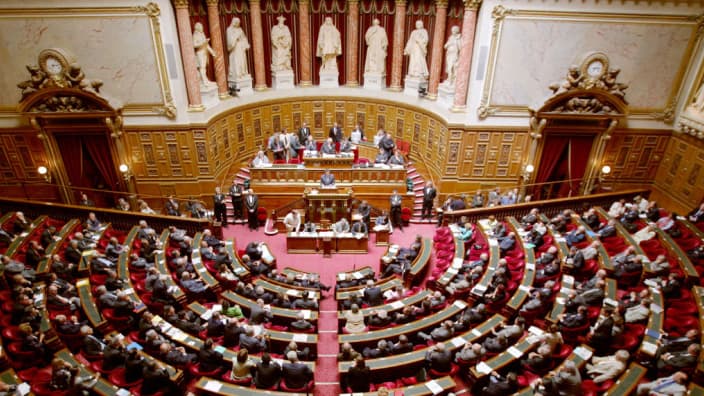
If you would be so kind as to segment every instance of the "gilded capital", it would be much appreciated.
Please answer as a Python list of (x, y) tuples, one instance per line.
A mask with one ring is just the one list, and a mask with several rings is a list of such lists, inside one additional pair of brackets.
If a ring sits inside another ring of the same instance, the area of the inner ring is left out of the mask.
[(397, 7), (400, 6), (405, 6), (406, 4), (406, 0), (396, 0), (395, 3)]
[(347, 3), (353, 6), (354, 7), (355, 7), (359, 4), (359, 0), (347, 0)]
[(436, 0), (435, 3), (436, 8), (447, 8), (448, 6), (448, 0)]
[(219, 4), (219, 0), (206, 0), (207, 5), (210, 6), (217, 6)]
[(185, 8), (189, 7), (189, 0), (172, 0), (175, 8)]
[(481, 4), (482, 0), (465, 0), (464, 3), (465, 9), (470, 10), (477, 10)]
[(298, 2), (299, 4), (308, 6), (310, 4), (310, 0), (298, 0)]

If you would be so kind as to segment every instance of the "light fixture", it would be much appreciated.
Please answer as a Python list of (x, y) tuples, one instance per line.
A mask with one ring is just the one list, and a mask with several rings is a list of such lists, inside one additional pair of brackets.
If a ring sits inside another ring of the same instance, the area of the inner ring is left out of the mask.
[(132, 177), (133, 176), (129, 168), (126, 164), (120, 164), (119, 166), (119, 170), (122, 174), (125, 181), (128, 182)]
[(524, 166), (523, 172), (521, 176), (522, 177), (524, 181), (528, 181), (530, 178), (535, 169), (534, 170), (534, 166), (532, 164), (528, 164)]
[(610, 174), (612, 170), (610, 166), (609, 165), (606, 165), (602, 166), (598, 179), (600, 183), (603, 183), (606, 177)]
[(39, 166), (37, 169), (38, 174), (44, 178), (47, 183), (51, 183), (51, 176), (49, 172), (48, 171), (47, 167), (43, 166)]

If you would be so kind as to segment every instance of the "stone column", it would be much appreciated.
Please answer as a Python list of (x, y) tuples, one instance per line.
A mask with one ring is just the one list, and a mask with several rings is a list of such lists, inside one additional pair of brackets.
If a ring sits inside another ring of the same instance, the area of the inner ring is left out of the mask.
[(254, 66), (255, 90), (260, 91), (267, 89), (266, 80), (266, 67), (263, 61), (264, 57), (264, 49), (262, 23), (261, 13), (260, 0), (249, 0), (250, 10), (250, 20), (252, 31), (252, 39)]
[(447, 14), (448, 0), (436, 0), (436, 14), (431, 53), (431, 60), (429, 81), (427, 99), (437, 99), (439, 81), (442, 73), (443, 55), (444, 40), (445, 36)]
[(225, 65), (225, 55), (223, 43), (222, 34), (220, 27), (220, 18), (218, 6), (219, 0), (207, 0), (207, 8), (210, 37), (211, 38), (210, 42), (211, 46), (215, 52), (214, 63), (215, 76), (218, 89), (219, 98), (223, 99), (229, 97), (227, 83), (227, 73)]
[(405, 26), (406, 0), (395, 0), (395, 10), (394, 29), (392, 49), (391, 83), (389, 89), (393, 91), (401, 91), (403, 57)]
[(311, 46), (310, 13), (310, 0), (299, 0), (299, 7), (298, 11), (299, 17), (299, 57), (300, 77), (299, 86), (312, 86), (312, 78), (311, 65), (312, 61)]
[(346, 52), (345, 56), (346, 62), (346, 86), (351, 87), (355, 87), (359, 86), (358, 75), (358, 63), (359, 53), (358, 49), (359, 43), (359, 0), (348, 0), (348, 11), (346, 31), (347, 38), (346, 43)]
[(465, 7), (462, 28), (461, 40), (462, 44), (457, 69), (457, 74), (455, 82), (455, 89), (454, 100), (452, 108), (453, 111), (465, 111), (468, 92), (469, 75), (473, 51), (477, 12), (482, 0), (464, 0)]
[(190, 110), (195, 111), (200, 111), (204, 110), (201, 97), (200, 86), (194, 47), (188, 7), (189, 7), (189, 0), (174, 0), (174, 5), (176, 13), (176, 17), (182, 60), (184, 71), (184, 77), (186, 85)]

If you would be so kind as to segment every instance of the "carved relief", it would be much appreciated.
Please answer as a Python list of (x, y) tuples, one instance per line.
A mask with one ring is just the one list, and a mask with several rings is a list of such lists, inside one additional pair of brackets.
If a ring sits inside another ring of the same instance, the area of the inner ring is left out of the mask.
[(453, 142), (451, 143), (450, 144), (450, 148), (449, 152), (448, 163), (456, 163), (457, 161), (458, 152), (459, 148), (459, 143), (457, 142)]
[[(90, 80), (86, 79), (80, 65), (75, 60), (66, 50), (58, 48), (41, 50), (38, 57), (38, 65), (27, 65), (26, 67), (30, 74), (30, 78), (18, 84), (18, 86), (22, 91), (22, 101), (29, 95), (44, 89), (53, 88), (76, 88), (90, 93), (98, 94), (100, 88), (103, 84), (101, 80)], [(82, 111), (79, 109), (73, 111)]]
[(208, 159), (207, 158), (207, 154), (205, 144), (204, 142), (196, 142), (196, 149), (198, 161), (200, 163), (207, 163)]
[(692, 169), (692, 170), (689, 175), (687, 182), (692, 186), (696, 186), (698, 177), (701, 170), (701, 165), (699, 164), (695, 164)]
[(396, 124), (396, 138), (398, 139), (402, 139), (403, 135), (403, 126), (404, 124), (403, 119), (398, 118)]

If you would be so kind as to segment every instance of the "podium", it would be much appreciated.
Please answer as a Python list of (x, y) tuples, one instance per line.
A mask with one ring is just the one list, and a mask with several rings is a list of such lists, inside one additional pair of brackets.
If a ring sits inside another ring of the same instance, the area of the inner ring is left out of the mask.
[(347, 187), (343, 188), (328, 188), (324, 189), (312, 188), (306, 188), (304, 191), (304, 200), (309, 218), (314, 222), (319, 223), (323, 220), (328, 220), (332, 224), (344, 217), (349, 220), (351, 205), (354, 194), (352, 188)]

